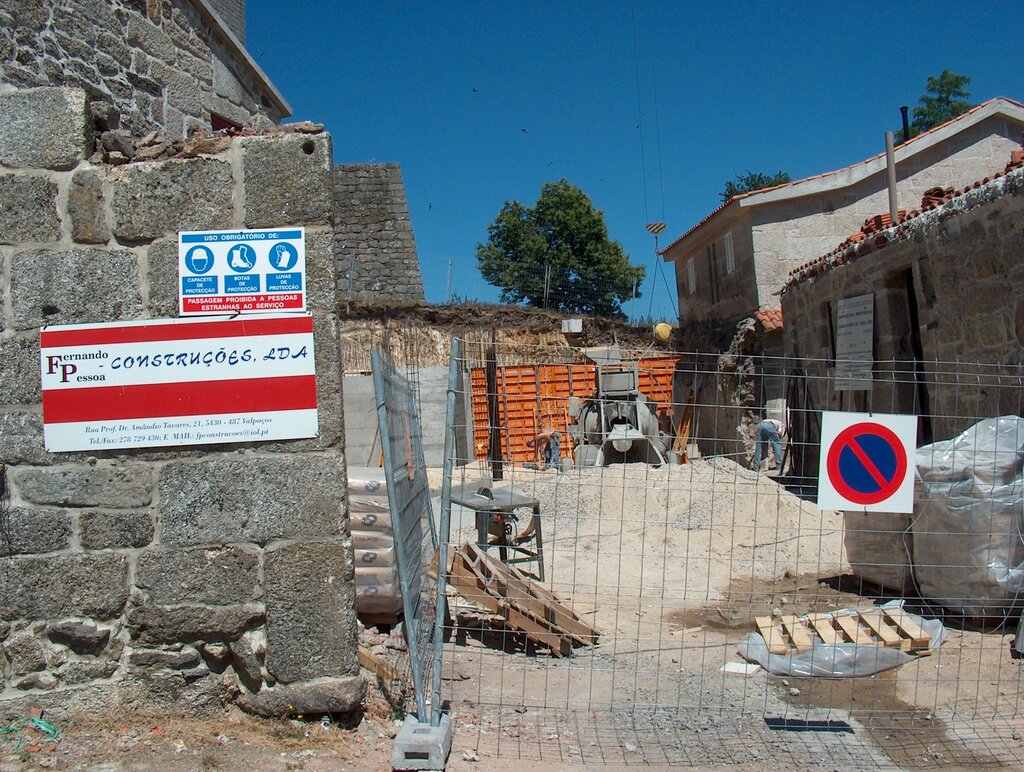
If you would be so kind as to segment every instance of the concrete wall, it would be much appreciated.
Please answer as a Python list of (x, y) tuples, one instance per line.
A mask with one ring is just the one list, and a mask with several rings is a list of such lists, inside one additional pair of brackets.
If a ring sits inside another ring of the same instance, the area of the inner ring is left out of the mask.
[[(209, 153), (111, 167), (89, 163), (87, 95), (79, 89), (44, 88), (0, 95), (0, 376), (0, 457), (3, 491), (0, 587), (0, 707), (20, 716), (34, 703), (55, 711), (167, 708), (207, 714), (232, 700), (256, 714), (343, 712), (356, 708), (364, 690), (357, 661), (352, 555), (348, 533), (340, 355), (334, 272), (330, 136), (285, 133), (229, 139)], [(309, 302), (314, 319), (320, 435), (312, 440), (89, 453), (48, 453), (43, 446), (39, 364), (39, 328), (44, 325), (173, 317), (177, 308), (177, 234), (179, 230), (305, 225)]]
[[(1024, 343), (1024, 192), (1024, 170), (1018, 169), (885, 233), (890, 242), (880, 249), (869, 239), (844, 254), (833, 256), (816, 275), (796, 282), (782, 295), (787, 355), (799, 360), (814, 375), (808, 385), (816, 409), (865, 409), (929, 415), (933, 439), (950, 438), (983, 417), (1024, 412), (1024, 394), (1018, 377)], [(831, 389), (831, 362), (835, 346), (829, 322), (834, 326), (839, 300), (869, 293), (874, 294), (876, 382), (870, 393), (837, 393)], [(922, 356), (915, 355), (915, 332)], [(916, 306), (916, 331), (911, 309)], [(978, 368), (977, 362), (996, 366)]]
[(423, 286), (410, 217), (399, 164), (373, 164), (343, 165), (336, 167), (334, 181), (336, 217), (335, 231), (338, 286), (341, 297), (358, 302), (416, 303), (424, 300)]
[[(211, 127), (211, 113), (243, 126), (258, 112), (277, 122), (290, 113), (285, 102), (244, 50), (244, 3), (240, 0), (147, 0), (71, 0), (8, 0), (0, 5), (0, 84), (24, 87), (51, 85), (75, 85), (85, 89), (91, 99), (112, 104), (120, 114), (122, 127), (135, 136), (163, 128), (172, 139), (183, 138), (192, 127)], [(213, 16), (219, 9), (226, 13), (223, 29)], [(234, 36), (240, 24), (243, 39)]]
[[(354, 465), (378, 466), (381, 449), (376, 402), (372, 375), (344, 375), (344, 399), (346, 452)], [(448, 367), (421, 367), (409, 376), (416, 387), (425, 462), (428, 467), (442, 467), (444, 459), (444, 443), (447, 403)], [(468, 391), (468, 377), (458, 387), (456, 398), (456, 460), (463, 464), (473, 459), (471, 401)]]
[[(824, 178), (813, 194), (771, 202), (740, 200), (716, 216), (699, 234), (668, 253), (674, 260), (681, 308), (687, 307), (684, 319), (736, 319), (762, 308), (779, 306), (777, 294), (793, 269), (832, 250), (851, 234), (858, 231), (866, 218), (889, 210), (884, 166), (880, 172), (851, 184), (843, 181), (853, 173), (839, 173), (829, 185)], [(933, 187), (961, 186), (994, 174), (1005, 166), (1012, 151), (1019, 148), (1023, 124), (995, 114), (949, 138), (898, 163), (897, 174), (900, 208), (909, 211), (920, 208), (923, 192)], [(742, 284), (735, 287), (724, 274), (723, 238), (731, 230), (737, 250), (742, 243), (743, 259), (754, 258), (753, 262), (740, 270), (733, 281)], [(718, 254), (718, 295), (713, 298), (706, 251), (714, 243)], [(692, 257), (698, 269), (698, 291), (694, 296), (687, 293), (686, 261)]]

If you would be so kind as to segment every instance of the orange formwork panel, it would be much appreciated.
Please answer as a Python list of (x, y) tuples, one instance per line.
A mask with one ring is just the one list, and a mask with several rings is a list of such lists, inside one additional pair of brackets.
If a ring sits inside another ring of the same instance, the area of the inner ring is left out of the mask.
[[(572, 445), (568, 433), (569, 420), (568, 409), (570, 397), (589, 398), (595, 391), (595, 366), (591, 364), (549, 364), (498, 367), (498, 413), (503, 460), (521, 463), (535, 460), (535, 450), (527, 444), (543, 429), (556, 429), (563, 438), (560, 444), (562, 455), (571, 457)], [(657, 357), (638, 360), (640, 391), (657, 404), (659, 413), (670, 409), (673, 374), (677, 357)], [(483, 366), (470, 369), (476, 458), (487, 459), (488, 416), (485, 372)]]

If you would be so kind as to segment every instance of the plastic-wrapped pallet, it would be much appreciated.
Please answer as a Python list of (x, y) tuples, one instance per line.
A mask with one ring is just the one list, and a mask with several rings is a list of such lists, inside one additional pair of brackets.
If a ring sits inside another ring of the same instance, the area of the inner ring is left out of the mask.
[(844, 543), (847, 557), (854, 574), (862, 579), (903, 596), (914, 590), (910, 554), (912, 535), (910, 529), (912, 519), (910, 515), (891, 513), (844, 511)]
[(921, 447), (916, 455), (918, 477), (915, 495), (915, 517), (912, 525), (914, 571), (921, 593), (947, 609), (962, 612), (966, 618), (997, 620), (1018, 616), (1024, 604), (1024, 474), (1024, 420), (1016, 415), (985, 419), (955, 438)]
[(356, 609), (359, 614), (373, 617), (378, 621), (396, 620), (402, 608), (401, 593), (395, 556), (394, 534), (391, 519), (384, 470), (379, 468), (349, 467), (348, 480), (348, 492), (351, 536), (353, 545), (355, 565)]

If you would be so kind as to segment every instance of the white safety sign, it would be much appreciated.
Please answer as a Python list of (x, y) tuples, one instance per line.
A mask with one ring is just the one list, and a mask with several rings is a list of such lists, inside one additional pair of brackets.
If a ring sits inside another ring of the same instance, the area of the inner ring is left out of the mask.
[(315, 437), (318, 431), (313, 322), (308, 313), (271, 316), (173, 319), (46, 327), (40, 333), (40, 355), (45, 449), (57, 452), (263, 441)]
[(296, 227), (275, 229), (185, 232), (179, 233), (179, 312), (182, 316), (232, 313), (275, 313), (306, 310), (305, 253), (304, 228)]

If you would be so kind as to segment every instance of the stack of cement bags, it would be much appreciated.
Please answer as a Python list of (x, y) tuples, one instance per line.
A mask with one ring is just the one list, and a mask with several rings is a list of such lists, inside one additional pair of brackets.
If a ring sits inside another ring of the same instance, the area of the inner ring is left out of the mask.
[(396, 621), (402, 608), (402, 604), (392, 523), (386, 483), (383, 468), (348, 467), (348, 492), (351, 536), (353, 545), (355, 566), (356, 608), (359, 615), (375, 623)]

